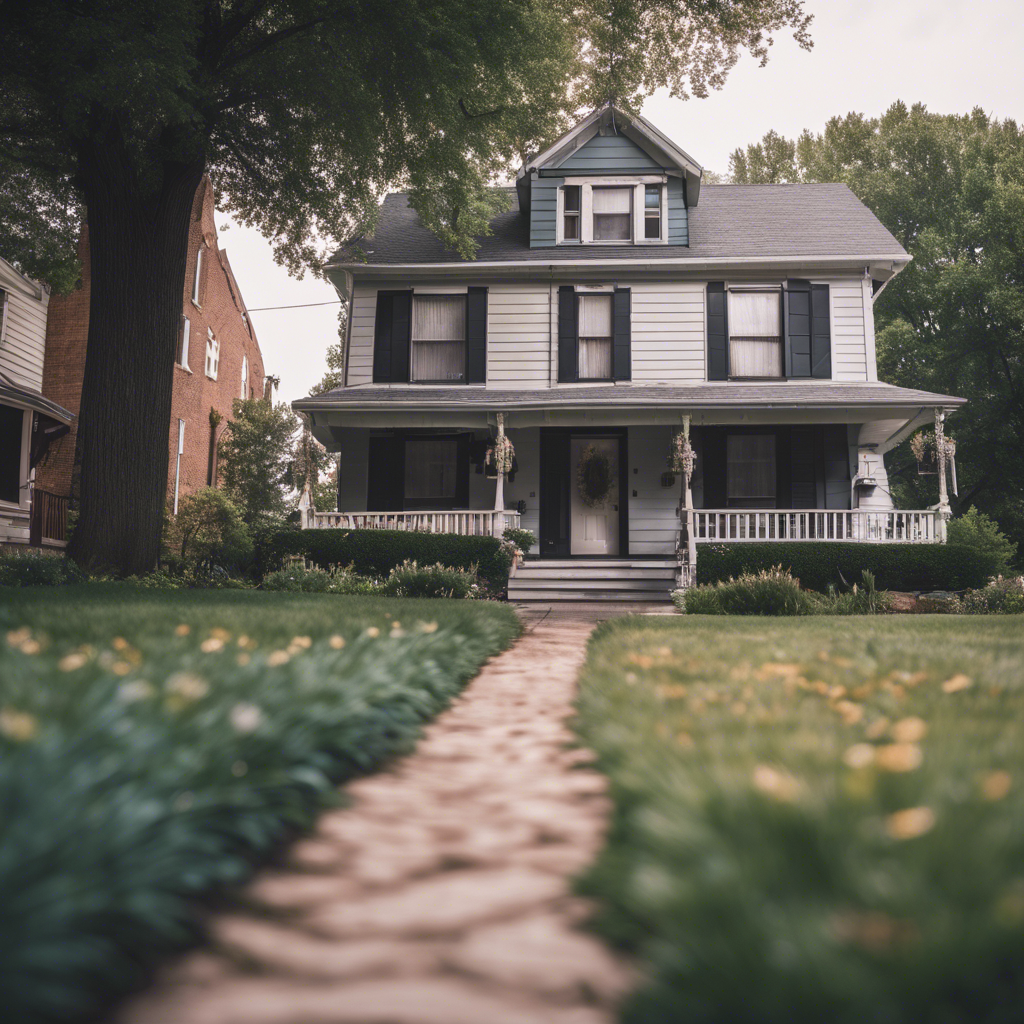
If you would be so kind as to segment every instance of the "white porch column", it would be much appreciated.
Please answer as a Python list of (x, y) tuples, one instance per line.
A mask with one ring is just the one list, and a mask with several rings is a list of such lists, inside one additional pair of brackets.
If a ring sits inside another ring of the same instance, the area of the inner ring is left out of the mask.
[(935, 408), (935, 440), (939, 493), (937, 525), (940, 542), (945, 543), (947, 535), (947, 522), (951, 517), (951, 511), (948, 499), (946, 475), (946, 450), (944, 434), (944, 424), (945, 414), (941, 409)]
[[(687, 541), (687, 567), (685, 577), (680, 583), (691, 585), (695, 582), (696, 548), (695, 535), (695, 528), (692, 498), (691, 473), (683, 470), (681, 485), (681, 499), (679, 511), (679, 515), (681, 526), (685, 526)], [(682, 414), (683, 437), (689, 444), (691, 418), (691, 414)]]
[[(494, 509), (496, 513), (504, 511), (504, 497), (503, 493), (504, 481), (504, 475), (495, 458), (496, 468), (495, 500)], [(504, 516), (494, 516), (493, 535), (500, 539), (504, 530)], [(504, 415), (501, 411), (496, 414), (497, 424), (497, 439), (504, 439)]]

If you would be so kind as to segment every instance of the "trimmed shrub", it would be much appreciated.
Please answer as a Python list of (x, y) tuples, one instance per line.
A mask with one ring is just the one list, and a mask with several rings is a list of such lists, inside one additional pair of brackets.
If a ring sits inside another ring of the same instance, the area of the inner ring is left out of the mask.
[(983, 588), (969, 591), (958, 599), (954, 611), (966, 614), (1018, 614), (1024, 612), (1024, 577), (1001, 577)]
[(863, 570), (872, 571), (879, 589), (902, 591), (961, 590), (985, 586), (996, 573), (997, 561), (993, 553), (964, 545), (916, 544), (868, 544), (831, 542), (701, 544), (698, 549), (697, 584), (711, 584), (780, 565), (791, 573), (805, 589), (827, 592), (829, 585), (844, 588), (861, 577)]
[(511, 561), (511, 550), (497, 538), (389, 530), (316, 529), (312, 530), (282, 530), (266, 537), (258, 550), (258, 564), (263, 574), (280, 567), (285, 556), (291, 554), (303, 555), (307, 560), (322, 568), (349, 564), (359, 575), (386, 578), (394, 568), (409, 559), (424, 565), (441, 564), (454, 568), (476, 571), (482, 585), (492, 597), (499, 595), (506, 589)]
[(448, 598), (463, 599), (476, 596), (479, 588), (474, 566), (468, 570), (447, 567), (439, 563), (429, 566), (419, 566), (414, 560), (407, 560), (393, 569), (384, 584), (384, 590), (387, 594), (398, 597), (437, 598)]
[(49, 555), (31, 551), (10, 553), (0, 553), (0, 586), (60, 585), (84, 581), (86, 577), (84, 573), (79, 567), (64, 556)]
[(1017, 555), (1017, 545), (1000, 531), (997, 523), (984, 513), (980, 513), (972, 505), (967, 512), (949, 522), (947, 528), (947, 539), (950, 544), (965, 545), (990, 553), (996, 558), (996, 571), (1001, 574), (1007, 574)]
[(681, 599), (676, 602), (689, 614), (755, 615), (788, 616), (812, 614), (811, 599), (801, 590), (798, 582), (787, 572), (777, 566), (754, 573), (743, 574), (738, 578), (710, 585), (700, 586), (681, 592)]
[(528, 530), (509, 527), (504, 530), (503, 538), (526, 555), (536, 543), (536, 538), (533, 532)]

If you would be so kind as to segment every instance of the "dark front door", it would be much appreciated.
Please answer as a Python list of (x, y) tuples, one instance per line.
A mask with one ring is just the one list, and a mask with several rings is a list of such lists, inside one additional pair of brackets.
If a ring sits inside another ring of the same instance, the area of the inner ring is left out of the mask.
[[(540, 489), (539, 508), (541, 557), (568, 557), (574, 554), (600, 554), (624, 556), (628, 554), (628, 495), (626, 428), (600, 429), (542, 428), (540, 434)], [(603, 449), (613, 445), (609, 462), (613, 474), (612, 491), (599, 507), (583, 507), (576, 493), (579, 485), (574, 470), (584, 450), (590, 446)], [(604, 538), (604, 544), (595, 543), (602, 523), (617, 535)]]

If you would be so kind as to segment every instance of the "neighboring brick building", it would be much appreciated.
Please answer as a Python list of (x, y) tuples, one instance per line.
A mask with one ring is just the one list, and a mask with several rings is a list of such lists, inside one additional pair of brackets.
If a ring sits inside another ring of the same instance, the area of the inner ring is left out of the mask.
[[(234, 398), (263, 396), (265, 387), (263, 359), (241, 293), (225, 253), (218, 245), (211, 183), (205, 177), (196, 194), (191, 221), (181, 319), (175, 360), (169, 438), (168, 502), (216, 480), (216, 443), (231, 415)], [(67, 297), (52, 297), (47, 328), (43, 394), (75, 413), (79, 411), (89, 324), (90, 284), (89, 246), (86, 229), (79, 246), (83, 270), (83, 286)], [(40, 486), (63, 496), (73, 493), (75, 428), (54, 447), (36, 475)]]

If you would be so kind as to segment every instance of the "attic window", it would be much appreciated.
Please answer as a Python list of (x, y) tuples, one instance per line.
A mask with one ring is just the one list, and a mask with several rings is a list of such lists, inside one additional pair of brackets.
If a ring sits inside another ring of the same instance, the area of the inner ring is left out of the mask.
[(564, 189), (564, 217), (563, 238), (567, 241), (580, 241), (580, 206), (581, 189), (579, 185), (566, 185)]
[(660, 185), (645, 185), (644, 238), (648, 240), (661, 240), (661, 215), (662, 189)]
[(632, 199), (633, 189), (628, 187), (594, 187), (593, 192), (593, 237), (595, 241), (631, 241)]

